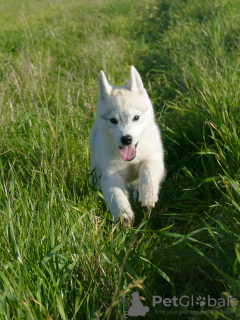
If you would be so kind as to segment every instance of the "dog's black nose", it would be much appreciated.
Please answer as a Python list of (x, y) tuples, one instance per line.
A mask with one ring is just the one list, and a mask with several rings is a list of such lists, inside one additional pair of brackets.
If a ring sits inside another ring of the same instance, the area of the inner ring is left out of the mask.
[(132, 142), (132, 136), (130, 135), (125, 135), (127, 136), (122, 136), (121, 139), (122, 144), (126, 146), (130, 145)]

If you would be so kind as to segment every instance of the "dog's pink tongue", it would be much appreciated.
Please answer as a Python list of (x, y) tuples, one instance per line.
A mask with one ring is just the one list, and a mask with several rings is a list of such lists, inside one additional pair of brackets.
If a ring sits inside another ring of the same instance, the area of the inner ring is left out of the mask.
[(122, 158), (126, 161), (129, 161), (133, 159), (135, 155), (136, 151), (136, 147), (134, 146), (125, 146), (120, 149), (120, 154)]

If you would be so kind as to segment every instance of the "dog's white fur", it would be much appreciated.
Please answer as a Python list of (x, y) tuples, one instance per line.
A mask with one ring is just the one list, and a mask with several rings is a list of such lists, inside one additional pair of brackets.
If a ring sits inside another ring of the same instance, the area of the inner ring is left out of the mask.
[[(125, 225), (133, 219), (134, 215), (129, 202), (126, 185), (133, 182), (138, 182), (138, 188), (139, 200), (143, 207), (153, 208), (158, 198), (159, 187), (164, 178), (164, 153), (160, 133), (154, 119), (154, 113), (152, 105), (139, 74), (135, 68), (131, 65), (130, 72), (130, 79), (127, 84), (120, 87), (115, 87), (109, 84), (103, 71), (100, 72), (99, 83), (99, 94), (97, 106), (97, 115), (96, 120), (91, 130), (90, 141), (92, 180), (97, 179), (105, 199), (115, 222), (118, 220), (121, 214)], [(134, 150), (137, 143), (136, 154), (134, 159), (130, 161), (125, 161), (120, 154), (120, 147), (124, 148), (121, 138), (129, 134), (133, 138), (130, 147)], [(117, 123), (112, 123), (110, 119), (115, 119)], [(138, 121), (133, 117), (139, 116)]]

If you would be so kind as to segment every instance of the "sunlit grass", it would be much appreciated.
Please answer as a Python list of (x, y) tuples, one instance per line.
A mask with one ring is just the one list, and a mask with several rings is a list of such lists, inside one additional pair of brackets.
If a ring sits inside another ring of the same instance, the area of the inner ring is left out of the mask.
[[(240, 298), (239, 285), (239, 236), (240, 232), (239, 213), (239, 158), (240, 154), (239, 135), (239, 41), (238, 2), (192, 1), (122, 1), (57, 1), (10, 1), (2, 4), (0, 69), (0, 318), (9, 319), (119, 319), (122, 314), (122, 299), (129, 299), (130, 293), (138, 290), (150, 309), (145, 319), (160, 319), (155, 310), (163, 312), (164, 306), (152, 308), (152, 295), (170, 298), (185, 295)], [(157, 205), (149, 219), (145, 220), (141, 207), (135, 204), (136, 221), (134, 227), (125, 229), (112, 226), (111, 217), (102, 199), (101, 193), (92, 189), (89, 182), (90, 170), (88, 139), (96, 108), (99, 73), (103, 68), (112, 84), (126, 83), (131, 63), (135, 65), (141, 74), (155, 108), (157, 121), (161, 129), (166, 151), (167, 176), (162, 188)], [(196, 315), (195, 319), (237, 319), (240, 308), (219, 309), (207, 313)], [(186, 319), (186, 314), (179, 312), (192, 310), (171, 307), (177, 313), (167, 319)]]

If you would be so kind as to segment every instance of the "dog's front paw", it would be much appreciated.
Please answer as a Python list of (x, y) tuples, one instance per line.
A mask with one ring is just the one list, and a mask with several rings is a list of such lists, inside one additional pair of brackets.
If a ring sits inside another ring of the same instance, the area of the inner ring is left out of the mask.
[(156, 203), (158, 199), (158, 195), (153, 195), (153, 193), (149, 193), (145, 192), (147, 193), (142, 192), (139, 188), (139, 202), (141, 202), (142, 207), (153, 208), (155, 207), (155, 203)]
[(152, 208), (153, 207), (143, 207), (143, 210), (145, 218), (149, 218), (151, 214)]
[(123, 213), (120, 217), (120, 220), (123, 227), (125, 227), (132, 226), (134, 222), (134, 214)]

